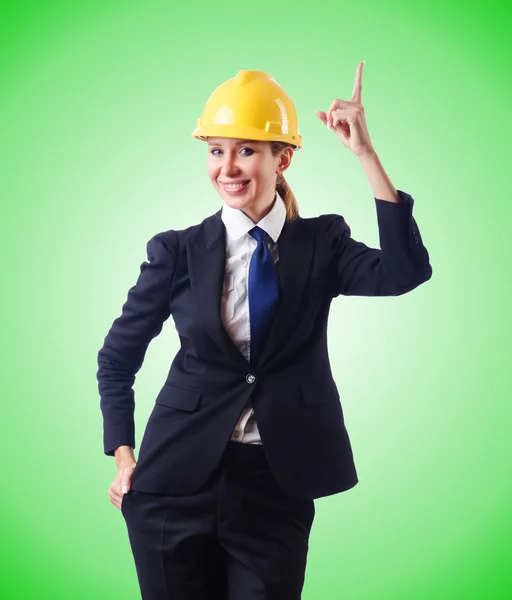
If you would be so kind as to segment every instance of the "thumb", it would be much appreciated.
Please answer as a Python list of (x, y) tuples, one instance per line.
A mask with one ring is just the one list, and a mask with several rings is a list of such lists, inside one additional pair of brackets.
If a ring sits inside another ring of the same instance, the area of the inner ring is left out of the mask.
[(122, 481), (122, 493), (124, 494), (128, 492), (129, 488), (129, 482), (127, 477), (124, 477)]
[(320, 119), (323, 123), (323, 124), (327, 126), (327, 122), (326, 113), (322, 111), (315, 111), (315, 113)]

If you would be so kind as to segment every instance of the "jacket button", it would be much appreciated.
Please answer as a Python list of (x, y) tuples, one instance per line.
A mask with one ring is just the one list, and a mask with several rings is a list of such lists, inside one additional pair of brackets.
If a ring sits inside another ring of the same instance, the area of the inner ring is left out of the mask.
[(249, 373), (246, 377), (246, 381), (250, 384), (254, 383), (256, 379), (256, 378), (253, 374)]

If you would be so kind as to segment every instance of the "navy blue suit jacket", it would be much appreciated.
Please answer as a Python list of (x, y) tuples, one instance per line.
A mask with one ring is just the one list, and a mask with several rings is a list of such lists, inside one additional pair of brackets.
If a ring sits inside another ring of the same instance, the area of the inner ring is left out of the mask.
[(412, 214), (414, 198), (399, 189), (400, 203), (375, 199), (381, 249), (371, 248), (351, 238), (349, 226), (341, 215), (331, 214), (286, 221), (278, 242), (279, 254), (280, 302), (265, 346), (255, 365), (247, 361), (232, 341), (221, 320), (221, 296), (225, 265), (225, 230), (220, 210), (189, 229), (159, 232), (147, 242), (148, 260), (142, 263), (137, 283), (130, 289), (120, 316), (114, 321), (99, 352), (97, 377), (104, 428), (104, 453), (111, 456), (120, 444), (135, 447), (133, 383), (151, 340), (160, 333), (165, 320), (172, 314), (181, 344), (155, 402), (143, 436), (131, 482), (132, 490), (175, 495), (191, 494), (198, 490), (215, 470), (250, 395), (263, 447), (275, 478), (284, 490), (295, 497), (310, 499), (335, 494), (353, 487), (358, 481), (338, 390), (332, 375), (327, 348), (327, 324), (331, 301), (339, 295), (388, 296), (404, 295), (432, 277), (429, 257)]

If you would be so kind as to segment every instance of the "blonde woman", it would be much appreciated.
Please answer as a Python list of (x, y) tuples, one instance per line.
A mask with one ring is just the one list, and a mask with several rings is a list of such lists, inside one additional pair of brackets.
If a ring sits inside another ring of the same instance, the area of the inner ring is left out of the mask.
[[(358, 66), (352, 100), (335, 99), (327, 112), (317, 112), (319, 118), (361, 162), (374, 194), (381, 245), (377, 250), (351, 238), (349, 226), (340, 214), (326, 214), (311, 218), (300, 218), (297, 202), (283, 175), (302, 143), (293, 102), (280, 85), (264, 71), (241, 71), (213, 91), (192, 135), (206, 143), (208, 176), (223, 202), (220, 210), (184, 230), (165, 229), (148, 240), (146, 261), (98, 355), (98, 381), (104, 425), (104, 453), (115, 457), (118, 472), (109, 489), (110, 502), (123, 511), (143, 600), (299, 600), (303, 589), (310, 532), (315, 513), (314, 499), (346, 491), (358, 482), (338, 390), (331, 372), (327, 346), (327, 324), (331, 301), (339, 295), (390, 296), (405, 294), (431, 278), (432, 268), (412, 212), (413, 197), (392, 186), (370, 141), (361, 100), (362, 63)], [(149, 344), (171, 314), (181, 343), (147, 423), (137, 461), (134, 457), (134, 381)]]

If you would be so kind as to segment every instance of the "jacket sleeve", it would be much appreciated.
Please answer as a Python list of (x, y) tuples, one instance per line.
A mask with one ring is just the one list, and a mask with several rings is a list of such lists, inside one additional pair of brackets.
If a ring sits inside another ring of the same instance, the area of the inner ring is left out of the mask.
[(169, 243), (157, 234), (147, 242), (146, 248), (148, 260), (143, 262), (140, 267), (140, 273), (135, 285), (128, 292), (127, 300), (122, 307), (122, 314), (115, 319), (98, 354), (98, 365), (97, 378), (100, 397), (100, 406), (103, 416), (103, 431), (104, 453), (109, 456), (114, 456), (114, 450), (121, 445), (128, 445), (135, 449), (135, 436), (134, 413), (135, 406), (133, 386), (136, 374), (141, 367), (150, 341), (161, 332), (164, 321), (170, 316), (170, 289), (175, 269), (176, 253)]
[(352, 238), (350, 228), (342, 216), (333, 214), (327, 215), (328, 221), (324, 236), (331, 252), (332, 298), (341, 295), (378, 296), (392, 296), (401, 295), (410, 291), (431, 278), (432, 271), (427, 250), (423, 243), (417, 224), (412, 215), (414, 200), (410, 195), (397, 189), (400, 201), (395, 203), (375, 198), (380, 243), (381, 249), (372, 248)]

